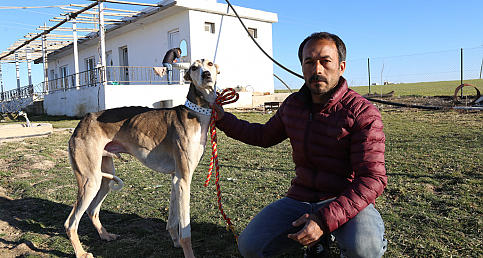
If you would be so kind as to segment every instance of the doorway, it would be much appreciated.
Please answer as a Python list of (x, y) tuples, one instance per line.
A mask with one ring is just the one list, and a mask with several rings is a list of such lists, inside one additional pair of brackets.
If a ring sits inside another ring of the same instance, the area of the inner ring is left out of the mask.
[(120, 48), (119, 47), (120, 56), (121, 76), (120, 81), (124, 84), (129, 84), (129, 69), (128, 54), (128, 50), (127, 46), (125, 46)]
[[(169, 43), (169, 49), (167, 50), (174, 48), (178, 48), (180, 43), (179, 29), (176, 29), (169, 32), (168, 31)], [(179, 82), (180, 80), (180, 76), (179, 69), (173, 68), (172, 79), (175, 82)]]

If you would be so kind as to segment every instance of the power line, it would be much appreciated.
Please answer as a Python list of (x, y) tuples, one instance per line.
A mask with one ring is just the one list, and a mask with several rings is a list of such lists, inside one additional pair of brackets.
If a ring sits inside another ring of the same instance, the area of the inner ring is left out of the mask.
[(7, 6), (0, 6), (0, 9), (26, 9), (43, 8), (53, 8), (62, 7), (71, 6), (69, 5), (60, 5), (56, 6), (31, 6), (23, 7)]

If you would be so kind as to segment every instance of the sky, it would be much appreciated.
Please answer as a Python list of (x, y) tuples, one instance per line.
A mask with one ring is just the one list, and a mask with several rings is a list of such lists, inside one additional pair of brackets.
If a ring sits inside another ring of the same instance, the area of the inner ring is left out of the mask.
[[(347, 69), (344, 75), (350, 82), (356, 80), (355, 85), (361, 85), (368, 82), (360, 82), (353, 78), (363, 78), (357, 73), (364, 70), (362, 63), (367, 67), (367, 58), (378, 60), (389, 60), (393, 57), (404, 56), (404, 62), (394, 69), (402, 70), (415, 65), (424, 66), (416, 69), (427, 69), (431, 67), (438, 70), (438, 65), (446, 62), (445, 56), (462, 48), (483, 48), (483, 1), (417, 0), (393, 1), (389, 0), (357, 1), (333, 1), (317, 0), (299, 1), (277, 0), (229, 0), (232, 5), (272, 12), (278, 14), (278, 22), (273, 24), (273, 56), (278, 62), (300, 74), (301, 70), (297, 55), (299, 44), (308, 36), (314, 32), (325, 31), (336, 34), (345, 42), (347, 49)], [(58, 6), (72, 3), (81, 4), (88, 4), (92, 1), (80, 0), (34, 0), (12, 1), (0, 0), (0, 51), (5, 51), (9, 46), (29, 32), (40, 32), (35, 29), (45, 23), (51, 26), (56, 24), (48, 20), (64, 11), (57, 8), (23, 9), (6, 9), (2, 7)], [(3, 89), (8, 90), (16, 88), (15, 66), (11, 64), (2, 64)], [(292, 88), (299, 88), (304, 84), (302, 80), (274, 66), (274, 73)], [(419, 60), (411, 61), (411, 56), (426, 53), (440, 53), (435, 61), (422, 64)], [(42, 82), (42, 65), (32, 65), (33, 84)], [(21, 86), (28, 85), (27, 67), (24, 62), (21, 66)], [(381, 74), (391, 72), (390, 66), (371, 68), (373, 74)], [(278, 80), (274, 79), (276, 90), (285, 88)], [(106, 3), (107, 7), (126, 9), (128, 7)], [(155, 3), (157, 0), (135, 0), (136, 2)], [(478, 56), (477, 66), (483, 56)], [(218, 3), (227, 3), (223, 0), (218, 0)]]

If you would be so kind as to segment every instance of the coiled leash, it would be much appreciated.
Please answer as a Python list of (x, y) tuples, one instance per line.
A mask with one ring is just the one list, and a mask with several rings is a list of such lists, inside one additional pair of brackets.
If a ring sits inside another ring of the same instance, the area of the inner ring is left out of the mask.
[[(221, 192), (219, 182), (219, 169), (217, 149), (217, 140), (216, 127), (215, 123), (218, 116), (214, 109), (212, 111), (210, 127), (212, 148), (212, 155), (210, 161), (209, 169), (206, 181), (205, 182), (205, 187), (208, 186), (214, 166), (216, 170), (216, 181), (215, 181), (217, 192), (217, 199), (218, 207), (221, 213), (227, 224), (227, 230), (231, 230), (233, 233), (238, 244), (238, 235), (235, 230), (235, 228), (229, 217), (225, 213), (222, 206), (221, 201)], [(239, 98), (239, 94), (232, 88), (228, 88), (219, 93), (217, 93), (217, 97), (214, 103), (220, 105), (220, 106), (236, 102)]]

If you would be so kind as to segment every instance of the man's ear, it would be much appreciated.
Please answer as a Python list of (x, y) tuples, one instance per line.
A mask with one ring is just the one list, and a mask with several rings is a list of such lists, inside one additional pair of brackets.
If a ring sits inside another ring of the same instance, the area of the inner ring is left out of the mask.
[(186, 73), (185, 72), (184, 79), (186, 81), (192, 81), (190, 76), (191, 68), (191, 66)]
[(217, 74), (220, 74), (219, 65), (215, 64), (216, 70), (217, 70)]

